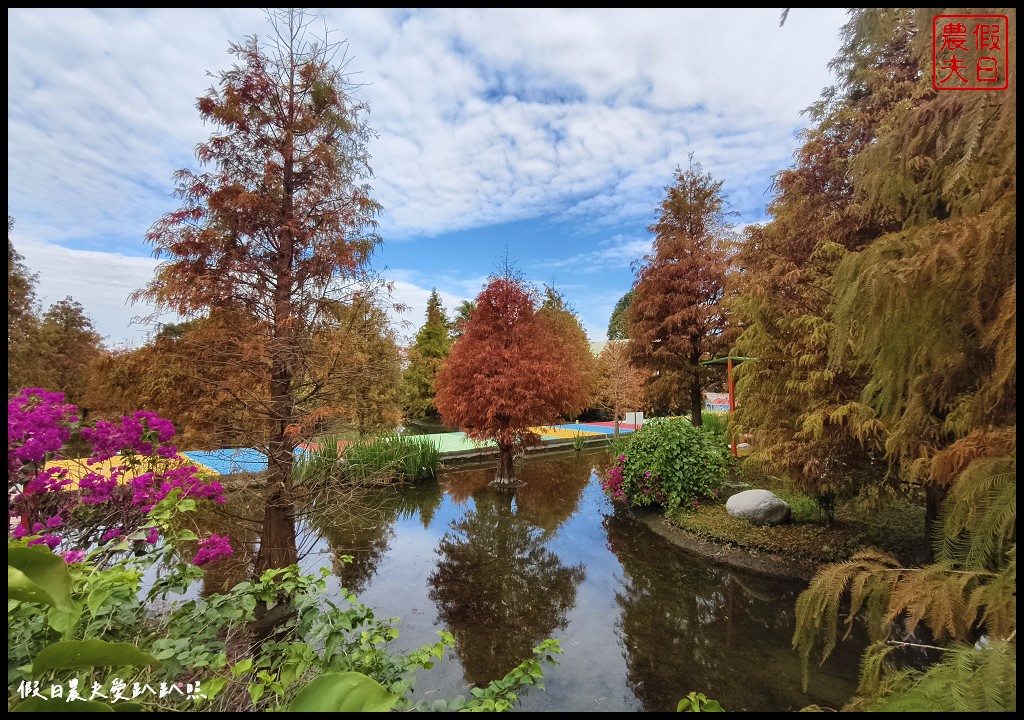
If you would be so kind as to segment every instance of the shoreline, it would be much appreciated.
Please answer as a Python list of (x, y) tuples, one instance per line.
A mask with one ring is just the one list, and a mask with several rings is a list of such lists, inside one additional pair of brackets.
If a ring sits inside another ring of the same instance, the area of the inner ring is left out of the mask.
[(745, 548), (700, 537), (668, 522), (660, 510), (646, 510), (633, 508), (629, 510), (633, 517), (646, 525), (655, 532), (678, 547), (711, 561), (734, 568), (779, 578), (809, 581), (817, 572), (819, 565), (813, 561)]

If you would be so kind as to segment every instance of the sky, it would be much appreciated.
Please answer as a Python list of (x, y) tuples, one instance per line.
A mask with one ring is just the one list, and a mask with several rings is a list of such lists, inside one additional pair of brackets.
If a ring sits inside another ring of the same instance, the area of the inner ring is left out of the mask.
[[(781, 8), (631, 9), (350, 8), (315, 10), (333, 40), (342, 40), (358, 98), (368, 104), (373, 197), (383, 206), (378, 230), (383, 240), (371, 266), (394, 284), (394, 299), (410, 309), (393, 317), (399, 338), (405, 340), (424, 322), (427, 297), (436, 287), (449, 314), (462, 300), (473, 299), (506, 257), (537, 287), (552, 286), (574, 307), (591, 340), (604, 340), (612, 308), (633, 283), (636, 265), (651, 248), (650, 226), (677, 167), (686, 168), (690, 156), (718, 181), (738, 228), (765, 220), (774, 174), (790, 166), (808, 117), (802, 112), (834, 81), (827, 64), (838, 51), (843, 9), (793, 9), (780, 27)], [(140, 346), (155, 329), (139, 320), (154, 309), (128, 303), (128, 294), (151, 281), (156, 263), (145, 232), (181, 202), (173, 195), (175, 170), (200, 168), (193, 150), (212, 133), (199, 117), (195, 102), (233, 62), (228, 45), (270, 30), (261, 9), (8, 9), (8, 213), (15, 223), (9, 237), (36, 278), (42, 308), (69, 295), (81, 304), (110, 348)]]

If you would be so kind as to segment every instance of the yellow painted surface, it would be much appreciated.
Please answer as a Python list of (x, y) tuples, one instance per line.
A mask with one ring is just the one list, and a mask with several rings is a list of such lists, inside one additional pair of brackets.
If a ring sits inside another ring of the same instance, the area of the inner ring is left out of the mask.
[(579, 435), (588, 436), (605, 435), (600, 432), (583, 431), (572, 429), (564, 429), (552, 427), (531, 427), (530, 431), (543, 436), (553, 437), (561, 439), (573, 439)]
[[(114, 469), (125, 468), (119, 478), (119, 484), (125, 484), (135, 477), (135, 473), (129, 468), (125, 467), (124, 458), (116, 456), (105, 461), (92, 464), (88, 463), (86, 459), (67, 459), (48, 462), (45, 467), (48, 471), (54, 468), (62, 468), (67, 472), (66, 477), (72, 481), (65, 489), (77, 489), (79, 480), (91, 472), (109, 478)], [(184, 456), (179, 454), (176, 458), (164, 461), (166, 469), (186, 465), (195, 465), (200, 471), (216, 474), (213, 470)], [(139, 474), (151, 471), (147, 462)]]

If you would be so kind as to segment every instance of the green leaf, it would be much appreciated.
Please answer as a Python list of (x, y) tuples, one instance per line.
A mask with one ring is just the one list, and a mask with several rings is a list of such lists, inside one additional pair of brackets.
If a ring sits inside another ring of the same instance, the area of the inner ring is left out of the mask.
[(265, 685), (261, 684), (250, 684), (248, 689), (253, 705), (255, 706), (263, 695), (266, 689)]
[(53, 606), (56, 602), (53, 597), (40, 586), (33, 582), (21, 571), (9, 565), (8, 570), (8, 599), (13, 600), (45, 604)]
[(39, 546), (27, 547), (8, 546), (9, 584), (8, 598), (43, 603), (68, 610), (74, 607), (71, 599), (72, 581), (64, 559)]
[(227, 678), (217, 676), (208, 682), (204, 680), (201, 688), (199, 692), (201, 695), (205, 695), (205, 699), (213, 699), (226, 685), (228, 681)]
[(306, 685), (296, 696), (289, 706), (290, 712), (389, 712), (401, 697), (390, 693), (373, 679), (359, 672), (324, 673)]
[(79, 700), (66, 701), (61, 699), (47, 699), (39, 697), (29, 697), (13, 708), (11, 712), (40, 712), (44, 713), (53, 712), (113, 712), (111, 706), (97, 701)]
[(234, 665), (231, 670), (232, 674), (236, 677), (248, 672), (252, 669), (253, 662), (252, 658), (245, 658)]
[(109, 598), (112, 593), (112, 588), (98, 588), (90, 592), (87, 601), (87, 605), (90, 611), (91, 615), (96, 616), (103, 603)]
[(33, 663), (33, 675), (37, 677), (52, 669), (67, 669), (120, 666), (159, 665), (159, 661), (152, 656), (141, 651), (132, 644), (124, 642), (109, 642), (97, 639), (83, 640), (71, 640), (58, 642), (45, 647), (36, 657)]

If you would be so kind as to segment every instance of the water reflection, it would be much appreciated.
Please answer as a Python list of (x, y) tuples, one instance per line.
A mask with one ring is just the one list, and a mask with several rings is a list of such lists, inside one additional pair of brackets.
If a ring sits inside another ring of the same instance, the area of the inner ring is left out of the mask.
[[(728, 710), (795, 710), (813, 703), (832, 706), (846, 701), (852, 689), (848, 677), (830, 677), (825, 673), (816, 673), (807, 695), (800, 690), (802, 667), (790, 645), (794, 624), (795, 601), (802, 587), (791, 582), (737, 572), (675, 550), (664, 539), (638, 528), (638, 522), (623, 513), (614, 513), (603, 520), (610, 548), (622, 564), (625, 575), (614, 595), (622, 613), (617, 624), (628, 669), (628, 683), (646, 711), (673, 711), (678, 700), (693, 690), (721, 700)], [(837, 665), (844, 667), (857, 661), (856, 653), (841, 647)]]
[(568, 565), (544, 543), (573, 512), (590, 474), (589, 466), (573, 468), (562, 461), (541, 473), (529, 473), (528, 485), (514, 490), (489, 487), (490, 469), (459, 473), (444, 485), (455, 497), (472, 500), (472, 508), (452, 522), (437, 546), (438, 563), (428, 579), (430, 589), (429, 597), (436, 603), (441, 623), (453, 633), (466, 682), (474, 686), (498, 679), (531, 654), (532, 647), (566, 627), (566, 613), (575, 605), (577, 588), (587, 575), (583, 563)]
[[(364, 592), (368, 583), (376, 574), (394, 536), (397, 521), (416, 520), (425, 528), (429, 526), (442, 500), (442, 491), (435, 481), (412, 486), (386, 486), (366, 489), (348, 500), (358, 508), (358, 512), (339, 513), (336, 505), (326, 504), (315, 509), (310, 516), (310, 525), (324, 538), (330, 551), (332, 571), (341, 579), (344, 586), (358, 595)], [(341, 562), (342, 556), (351, 556), (351, 562)]]
[[(311, 573), (330, 563), (340, 579), (328, 585), (333, 592), (342, 584), (380, 616), (401, 618), (398, 649), (407, 650), (437, 641), (436, 630), (447, 629), (456, 637), (456, 651), (433, 669), (418, 674), (413, 700), (466, 695), (469, 686), (502, 677), (546, 637), (560, 638), (564, 652), (557, 667), (544, 667), (546, 690), (522, 693), (520, 711), (673, 711), (679, 699), (694, 690), (720, 700), (728, 710), (777, 711), (798, 709), (813, 703), (834, 707), (846, 702), (855, 688), (861, 642), (841, 643), (824, 668), (812, 668), (808, 693), (802, 693), (800, 660), (791, 647), (795, 601), (805, 583), (766, 578), (718, 566), (674, 546), (629, 514), (613, 507), (601, 491), (597, 472), (608, 459), (603, 451), (530, 459), (519, 474), (528, 484), (512, 491), (489, 487), (493, 469), (444, 471), (440, 482), (378, 489), (364, 497), (322, 501), (308, 520), (313, 549), (302, 565)], [(207, 582), (219, 588), (230, 581), (218, 571)], [(337, 563), (340, 555), (353, 555), (354, 564)]]

